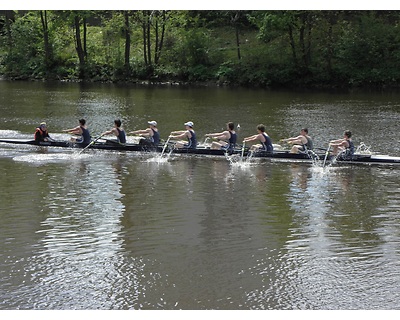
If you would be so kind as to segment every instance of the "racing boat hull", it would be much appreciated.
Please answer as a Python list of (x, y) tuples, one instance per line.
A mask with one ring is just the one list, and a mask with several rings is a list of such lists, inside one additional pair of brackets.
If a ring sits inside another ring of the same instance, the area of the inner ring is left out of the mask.
[[(262, 151), (251, 153), (246, 149), (242, 156), (246, 158), (273, 159), (295, 161), (304, 161), (308, 162), (315, 161), (323, 161), (325, 157), (325, 153), (301, 153), (293, 154), (288, 151), (278, 151), (270, 152)], [(354, 154), (351, 159), (341, 159), (330, 155), (326, 161), (342, 164), (356, 164), (360, 163), (369, 164), (400, 164), (400, 157), (386, 155), (364, 154)], [(115, 142), (108, 141), (104, 142), (97, 142), (89, 146), (88, 149), (117, 151), (140, 152), (163, 152), (163, 145), (155, 147), (145, 145), (128, 143), (122, 144)], [(204, 146), (200, 146), (196, 149), (174, 149), (169, 144), (164, 152), (167, 153), (186, 155), (224, 156), (233, 155), (239, 156), (242, 152), (241, 148), (228, 151), (224, 150), (214, 150)], [(6, 143), (32, 145), (43, 147), (80, 148), (85, 147), (79, 144), (67, 141), (55, 141), (37, 142), (33, 140), (25, 139), (0, 139), (0, 143)]]

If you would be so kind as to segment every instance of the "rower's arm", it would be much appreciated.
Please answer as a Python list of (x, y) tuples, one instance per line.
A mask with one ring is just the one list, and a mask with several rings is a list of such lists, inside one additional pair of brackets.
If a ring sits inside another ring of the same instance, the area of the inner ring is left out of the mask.
[(303, 144), (307, 144), (307, 138), (306, 138), (303, 136), (299, 136), (294, 138), (293, 138), (289, 141), (288, 142), (288, 143), (293, 144), (298, 144), (302, 145)]
[(230, 138), (224, 133), (215, 133), (213, 134), (207, 134), (204, 136), (209, 137), (219, 140), (225, 140)]
[(149, 130), (145, 129), (146, 130), (138, 130), (130, 132), (128, 133), (131, 134), (148, 134), (149, 136)]
[(302, 136), (295, 136), (297, 137), (292, 137), (284, 139), (282, 139), (283, 142), (294, 143), (301, 143), (302, 141)]
[(108, 130), (110, 131), (106, 131), (101, 134), (101, 136), (113, 134), (113, 130)]
[(181, 134), (171, 133), (169, 136), (169, 138), (176, 139), (181, 139), (185, 137), (186, 136), (185, 132)]
[(341, 143), (346, 140), (344, 139), (339, 139), (335, 140), (332, 140), (329, 142), (331, 145)]
[(221, 132), (219, 133), (213, 133), (205, 134), (206, 137), (210, 137), (217, 138), (220, 136), (225, 134), (225, 132)]
[(82, 133), (80, 127), (76, 127), (74, 128), (63, 130), (62, 131), (67, 133), (76, 134), (80, 134)]
[(259, 135), (255, 135), (248, 137), (244, 138), (243, 142), (248, 142), (257, 140), (258, 136)]

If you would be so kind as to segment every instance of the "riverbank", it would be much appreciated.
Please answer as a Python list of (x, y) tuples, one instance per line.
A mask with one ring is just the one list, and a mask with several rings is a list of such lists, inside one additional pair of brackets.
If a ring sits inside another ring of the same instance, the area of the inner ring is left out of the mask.
[(120, 85), (147, 87), (151, 86), (158, 87), (208, 87), (239, 88), (258, 89), (276, 91), (282, 91), (289, 90), (295, 92), (330, 92), (335, 93), (358, 92), (400, 92), (400, 84), (382, 85), (340, 85), (332, 84), (298, 85), (300, 84), (267, 86), (263, 85), (246, 85), (235, 83), (231, 83), (227, 81), (212, 80), (206, 81), (190, 81), (170, 80), (160, 81), (135, 79), (137, 80), (108, 80), (88, 79), (52, 79), (50, 80), (34, 78), (11, 78), (0, 75), (0, 81), (25, 82), (23, 81), (32, 82), (65, 83), (106, 83)]

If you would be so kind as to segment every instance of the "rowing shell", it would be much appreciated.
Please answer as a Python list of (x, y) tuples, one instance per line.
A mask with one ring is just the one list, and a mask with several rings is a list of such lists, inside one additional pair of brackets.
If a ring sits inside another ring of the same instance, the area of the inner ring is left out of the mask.
[[(152, 146), (137, 144), (129, 144), (131, 143), (122, 144), (108, 140), (108, 142), (97, 142), (87, 148), (90, 149), (124, 151), (153, 152), (160, 152), (164, 149), (164, 145), (160, 145), (156, 147)], [(56, 141), (36, 142), (35, 140), (23, 139), (0, 139), (0, 143), (22, 144), (39, 146), (44, 147), (51, 147), (74, 148), (80, 148), (85, 147), (77, 143), (66, 141)], [(205, 147), (199, 147), (196, 149), (188, 149), (184, 148), (180, 149), (176, 149), (167, 144), (166, 153), (172, 152), (176, 154), (193, 154), (202, 155), (221, 156), (225, 156), (227, 152), (224, 150), (216, 150)], [(236, 152), (240, 152), (240, 149), (236, 150), (228, 151), (228, 154), (232, 154)]]
[[(400, 157), (386, 155), (364, 154), (354, 154), (352, 158), (347, 160), (337, 159), (333, 156), (328, 157), (329, 162), (335, 161), (340, 164), (400, 164)], [(162, 152), (164, 145), (161, 145), (157, 147), (150, 147), (145, 145), (135, 144), (122, 144), (110, 142), (97, 142), (88, 148), (90, 149), (105, 150), (147, 152)], [(241, 154), (242, 150), (238, 148), (228, 152), (224, 150), (216, 150), (203, 146), (199, 146), (195, 149), (175, 149), (167, 146), (166, 151), (175, 154), (201, 155), (216, 156), (239, 155)], [(293, 154), (286, 151), (276, 151), (272, 152), (261, 151), (252, 153), (251, 157), (260, 158), (282, 160), (311, 162), (312, 160), (308, 154), (302, 153)], [(0, 139), (0, 143), (22, 144), (46, 147), (79, 148), (83, 148), (79, 144), (67, 141), (59, 141), (37, 142), (33, 140), (23, 139)], [(323, 160), (326, 155), (322, 153), (314, 153), (313, 160)], [(248, 157), (248, 148), (245, 149), (244, 156)]]
[[(350, 159), (341, 159), (331, 155), (327, 158), (330, 162), (334, 161), (340, 164), (355, 164), (359, 163), (370, 164), (400, 164), (400, 157), (386, 155), (368, 154), (359, 154), (355, 153)], [(301, 153), (293, 154), (288, 151), (277, 151), (271, 152), (261, 151), (255, 153), (252, 157), (261, 158), (266, 158), (281, 159), (303, 161), (310, 161), (312, 160), (309, 155), (305, 153)], [(325, 153), (314, 154), (314, 159), (323, 161), (325, 157)]]
[[(89, 149), (111, 150), (120, 151), (161, 151), (162, 147), (150, 147), (145, 145), (135, 144), (122, 144), (115, 142), (107, 142), (105, 143), (97, 142), (94, 144), (89, 146)], [(84, 148), (85, 146), (78, 143), (67, 141), (52, 141), (36, 142), (35, 140), (23, 139), (0, 139), (0, 142), (6, 143), (32, 145), (44, 147), (51, 147), (74, 148)]]

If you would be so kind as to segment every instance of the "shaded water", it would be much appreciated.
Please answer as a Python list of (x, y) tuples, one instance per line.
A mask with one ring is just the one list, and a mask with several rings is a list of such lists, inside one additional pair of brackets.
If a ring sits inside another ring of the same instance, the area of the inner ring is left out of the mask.
[[(0, 144), (0, 309), (399, 309), (400, 187), (399, 166), (339, 166), (326, 168), (300, 163), (258, 160), (246, 165), (237, 165), (226, 160), (189, 156), (174, 157), (160, 162), (156, 155), (93, 151), (80, 154), (76, 151)], [(111, 127), (114, 118), (121, 118), (128, 131), (146, 127), (147, 120), (158, 120), (162, 138), (166, 138), (169, 131), (180, 129), (185, 121), (192, 120), (200, 139), (205, 133), (222, 130), (225, 122), (231, 120), (241, 125), (240, 137), (253, 134), (258, 123), (266, 123), (268, 132), (275, 141), (297, 133), (302, 126), (308, 126), (317, 146), (325, 147), (329, 139), (340, 136), (344, 129), (352, 129), (356, 143), (365, 142), (374, 151), (399, 155), (398, 139), (400, 107), (397, 94), (329, 94), (274, 92), (256, 90), (213, 88), (148, 88), (69, 84), (15, 83), (0, 81), (0, 99), (1, 137), (31, 137), (36, 124), (46, 119), (54, 138), (68, 138), (57, 132), (75, 125), (78, 118), (85, 116), (94, 135)]]

